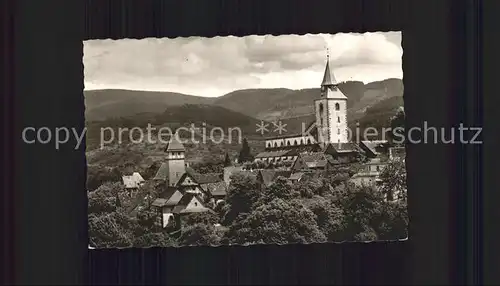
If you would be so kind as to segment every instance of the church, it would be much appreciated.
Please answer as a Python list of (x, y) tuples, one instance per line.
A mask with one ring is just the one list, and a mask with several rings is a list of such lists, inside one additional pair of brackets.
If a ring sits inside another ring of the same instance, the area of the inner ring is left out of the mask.
[(328, 55), (324, 75), (321, 84), (320, 97), (314, 101), (315, 118), (310, 122), (306, 122), (301, 126), (305, 127), (300, 134), (294, 134), (270, 138), (265, 139), (265, 151), (258, 154), (254, 159), (269, 163), (273, 163), (287, 161), (295, 162), (300, 154), (309, 153), (321, 153), (329, 155), (337, 162), (351, 162), (359, 153), (364, 153), (358, 145), (349, 141), (349, 135), (347, 119), (347, 97), (339, 88), (339, 84), (331, 71), (329, 63)]

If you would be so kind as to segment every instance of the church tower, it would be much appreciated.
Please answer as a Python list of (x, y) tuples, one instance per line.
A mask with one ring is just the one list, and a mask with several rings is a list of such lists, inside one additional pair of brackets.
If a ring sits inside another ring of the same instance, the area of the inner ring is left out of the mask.
[(179, 140), (178, 132), (171, 137), (170, 141), (165, 150), (166, 154), (166, 161), (168, 173), (168, 186), (174, 186), (178, 182), (182, 175), (186, 172), (185, 161), (185, 149), (183, 144)]
[(338, 84), (333, 74), (330, 70), (329, 63), (329, 55), (327, 55), (327, 60), (323, 80), (321, 84), (321, 97), (315, 101), (316, 124), (318, 132), (318, 140), (320, 144), (324, 146), (329, 143), (348, 143), (347, 111), (347, 98), (338, 87)]

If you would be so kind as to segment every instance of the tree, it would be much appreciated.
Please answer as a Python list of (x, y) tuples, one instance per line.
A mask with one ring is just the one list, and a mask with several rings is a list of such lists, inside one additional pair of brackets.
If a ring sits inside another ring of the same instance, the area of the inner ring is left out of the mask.
[(281, 198), (277, 198), (270, 202), (256, 207), (255, 210), (248, 214), (240, 215), (226, 234), (230, 243), (243, 244), (253, 244), (257, 243), (272, 244), (304, 243), (325, 242), (326, 238), (317, 225), (315, 214), (298, 201), (294, 200), (287, 202)]
[(293, 185), (293, 187), (295, 190), (295, 191), (299, 193), (302, 198), (311, 198), (314, 196), (315, 192), (311, 185), (307, 182), (309, 181), (307, 180), (303, 178), (303, 179)]
[(132, 220), (122, 213), (112, 212), (113, 213), (89, 214), (89, 235), (92, 246), (102, 248), (119, 248), (132, 247), (134, 238), (133, 231), (136, 226)]
[(117, 182), (121, 181), (121, 174), (117, 168), (111, 168), (98, 165), (89, 165), (87, 168), (87, 185), (86, 183), (87, 190), (92, 191), (96, 190), (100, 186), (104, 183), (109, 182)]
[(405, 163), (401, 160), (391, 160), (387, 166), (383, 170), (380, 175), (380, 179), (382, 180), (381, 191), (386, 195), (388, 200), (392, 200), (395, 195), (397, 199), (407, 200), (407, 180)]
[(405, 133), (405, 113), (404, 108), (401, 107), (398, 111), (395, 116), (393, 116), (390, 120), (391, 130), (389, 133), (389, 137), (393, 143), (397, 143), (400, 144), (404, 143), (405, 136), (403, 136)]
[(280, 176), (269, 186), (265, 190), (262, 194), (258, 201), (258, 205), (268, 203), (278, 198), (287, 201), (297, 198), (301, 195), (286, 178)]
[(346, 233), (345, 231), (346, 240), (356, 240), (360, 233), (363, 233), (373, 228), (380, 223), (378, 219), (380, 217), (382, 210), (382, 206), (385, 202), (382, 194), (371, 186), (363, 186), (359, 187), (352, 184), (348, 184), (347, 187), (345, 199), (341, 201), (343, 210), (345, 215)]
[(251, 150), (247, 140), (248, 139), (244, 138), (242, 143), (242, 147), (239, 154), (238, 161), (240, 163), (249, 162), (253, 161), (254, 158), (252, 154), (251, 155)]
[(227, 167), (232, 165), (232, 163), (228, 153), (226, 151), (224, 161), (224, 167)]
[(408, 218), (407, 205), (406, 201), (399, 200), (394, 202), (387, 202), (382, 204), (381, 211), (378, 216), (374, 217), (373, 224), (374, 228), (378, 234), (379, 239), (387, 240), (400, 239), (406, 238), (408, 235)]
[(316, 216), (316, 222), (321, 231), (323, 232), (329, 241), (341, 241), (346, 238), (344, 236), (345, 224), (344, 213), (342, 208), (336, 205), (331, 201), (320, 196), (315, 196), (309, 203), (308, 207)]
[(119, 200), (117, 197), (122, 188), (121, 183), (112, 183), (108, 182), (100, 186), (99, 188), (92, 192), (88, 192), (88, 213), (107, 213), (114, 212), (118, 206)]
[(213, 225), (210, 225), (202, 223), (199, 223), (194, 225), (190, 225), (182, 228), (181, 234), (178, 240), (179, 244), (185, 246), (193, 246), (218, 245), (221, 238)]
[(170, 237), (167, 233), (163, 232), (148, 232), (134, 238), (133, 242), (133, 246), (138, 248), (155, 247), (167, 247), (176, 246), (176, 241)]
[(223, 223), (227, 225), (231, 224), (240, 213), (249, 213), (251, 210), (253, 205), (258, 199), (260, 195), (260, 187), (255, 175), (244, 173), (236, 173), (231, 176), (231, 181), (227, 195), (224, 210)]
[(216, 213), (210, 212), (204, 212), (202, 213), (193, 213), (186, 215), (185, 214), (182, 218), (182, 225), (193, 225), (201, 223), (203, 224), (212, 225), (219, 223), (219, 218)]
[(157, 224), (157, 220), (159, 215), (154, 209), (149, 208), (145, 208), (137, 212), (136, 216), (138, 224), (138, 228), (136, 229), (135, 230), (137, 236), (140, 236), (146, 233), (151, 233), (156, 231), (160, 228)]

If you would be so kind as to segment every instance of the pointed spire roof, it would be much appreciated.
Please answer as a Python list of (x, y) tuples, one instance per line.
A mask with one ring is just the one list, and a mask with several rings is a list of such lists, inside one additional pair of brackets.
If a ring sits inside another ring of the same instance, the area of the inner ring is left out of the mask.
[(179, 135), (177, 132), (172, 136), (171, 137), (170, 141), (168, 144), (165, 150), (165, 152), (174, 151), (185, 151), (184, 145), (179, 141)]
[(324, 75), (323, 80), (321, 86), (327, 86), (336, 85), (337, 83), (337, 81), (335, 77), (331, 71), (329, 65), (329, 56), (327, 53), (327, 60)]

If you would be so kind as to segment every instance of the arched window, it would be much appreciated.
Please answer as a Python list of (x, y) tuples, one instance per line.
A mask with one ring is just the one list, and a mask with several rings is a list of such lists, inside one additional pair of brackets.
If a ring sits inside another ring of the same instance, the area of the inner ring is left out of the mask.
[(338, 129), (338, 134), (340, 134), (340, 129)]
[(277, 143), (275, 141), (274, 146), (275, 147), (277, 147)]
[(311, 144), (311, 140), (309, 139), (307, 139), (307, 144)]
[(338, 117), (338, 123), (342, 122), (340, 121), (340, 117)]
[(287, 146), (290, 146), (290, 141), (287, 141)]
[(335, 110), (339, 111), (340, 109), (340, 104), (339, 103), (335, 103)]
[(319, 113), (320, 121), (320, 125), (323, 126), (323, 116), (324, 108), (322, 103), (320, 103), (319, 106)]

